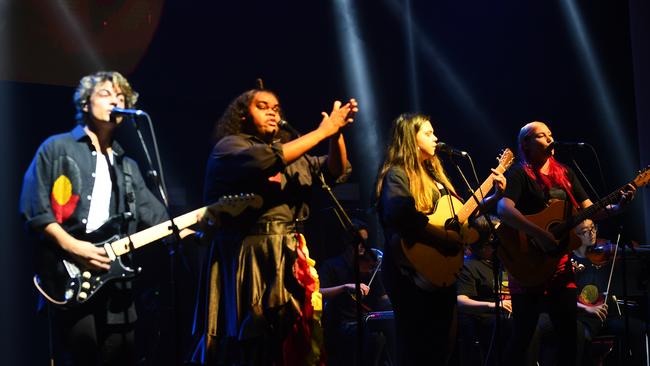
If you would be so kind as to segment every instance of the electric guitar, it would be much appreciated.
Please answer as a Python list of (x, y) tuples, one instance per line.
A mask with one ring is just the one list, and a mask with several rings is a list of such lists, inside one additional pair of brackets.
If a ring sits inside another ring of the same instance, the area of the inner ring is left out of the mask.
[[(113, 234), (119, 226), (117, 221), (123, 222), (125, 218), (123, 214), (111, 219), (99, 228), (91, 233), (70, 233), (75, 237), (95, 243), (95, 246), (104, 248), (111, 261), (109, 270), (93, 270), (82, 268), (70, 259), (69, 254), (52, 242), (39, 243), (35, 255), (35, 262), (36, 272), (33, 281), (38, 291), (51, 303), (63, 307), (74, 307), (85, 303), (105, 285), (112, 281), (130, 279), (140, 273), (141, 268), (134, 269), (130, 267), (124, 255), (132, 251), (172, 234), (171, 219), (128, 236), (122, 237)], [(210, 216), (221, 212), (236, 216), (249, 207), (258, 208), (262, 206), (262, 198), (254, 193), (222, 197), (214, 204), (197, 209), (172, 219), (179, 231), (200, 222), (208, 210)]]
[[(401, 245), (405, 255), (416, 270), (436, 287), (445, 287), (454, 283), (459, 272), (463, 265), (464, 253), (462, 245), (472, 243), (479, 239), (479, 234), (474, 228), (470, 228), (468, 218), (477, 210), (480, 201), (484, 199), (486, 194), (492, 190), (493, 181), (491, 174), (474, 193), (464, 204), (453, 195), (444, 195), (438, 199), (434, 212), (428, 216), (429, 224), (458, 232), (460, 236), (459, 249), (456, 255), (446, 256), (437, 249), (430, 245), (417, 242), (411, 245), (402, 241)], [(498, 159), (499, 164), (495, 169), (503, 174), (512, 164), (514, 156), (510, 149), (505, 149)]]
[[(606, 206), (617, 202), (620, 198), (620, 191), (626, 186), (623, 186), (587, 208), (578, 211), (568, 202), (560, 200), (553, 201), (542, 211), (536, 214), (525, 216), (530, 221), (553, 234), (557, 241), (557, 249), (551, 253), (545, 253), (533, 239), (529, 238), (526, 234), (504, 224), (498, 228), (497, 233), (501, 241), (496, 252), (510, 275), (526, 287), (541, 285), (552, 276), (561, 257), (570, 251), (579, 247), (581, 243), (573, 228), (586, 219), (590, 218)], [(636, 178), (629, 183), (638, 188), (646, 185), (650, 180), (650, 166), (638, 173)]]

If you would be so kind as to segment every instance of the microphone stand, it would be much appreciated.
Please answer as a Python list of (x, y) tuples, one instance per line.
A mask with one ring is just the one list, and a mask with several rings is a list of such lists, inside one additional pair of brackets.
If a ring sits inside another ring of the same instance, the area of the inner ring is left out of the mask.
[(156, 137), (151, 118), (148, 113), (143, 111), (140, 115), (146, 118), (150, 133), (157, 164), (161, 172), (159, 175), (153, 164), (150, 153), (145, 142), (140, 128), (140, 124), (136, 121), (135, 116), (129, 116), (131, 117), (148, 164), (149, 170), (147, 173), (157, 188), (168, 216), (171, 224), (169, 228), (172, 232), (170, 240), (164, 240), (168, 246), (170, 271), (169, 282), (170, 289), (169, 310), (173, 315), (173, 346), (174, 359), (177, 365), (182, 365), (181, 353), (179, 349), (181, 328), (180, 312), (178, 308), (179, 303), (176, 278), (177, 256), (180, 240), (180, 232), (177, 226), (174, 222), (170, 207), (166, 185), (164, 180), (162, 162), (160, 156)]
[[(321, 186), (331, 199), (336, 216), (346, 232), (353, 238), (352, 245), (354, 245), (353, 252), (354, 253), (353, 260), (354, 271), (355, 293), (357, 332), (357, 350), (358, 354), (357, 365), (363, 365), (364, 356), (363, 352), (364, 348), (364, 337), (365, 325), (363, 321), (362, 297), (360, 283), (360, 259), (358, 247), (359, 244), (363, 245), (367, 253), (370, 252), (366, 242), (360, 235), (354, 226), (349, 216), (336, 197), (334, 193), (321, 172), (318, 176)], [(283, 119), (279, 126), (286, 129), (292, 134), (298, 138), (302, 135)], [(313, 163), (307, 158), (310, 169), (314, 171)]]
[(367, 253), (369, 253), (369, 249), (365, 240), (363, 239), (355, 228), (351, 220), (330, 187), (326, 182), (322, 173), (318, 175), (323, 189), (328, 194), (334, 205), (334, 210), (340, 223), (348, 234), (353, 238), (352, 242), (354, 255), (353, 258), (354, 273), (355, 293), (357, 332), (357, 348), (358, 352), (357, 365), (363, 365), (364, 354), (363, 353), (364, 348), (363, 341), (364, 341), (365, 325), (363, 320), (362, 297), (360, 282), (361, 284), (360, 265), (360, 257), (358, 248), (359, 244), (363, 245)]
[[(494, 365), (500, 365), (502, 356), (502, 346), (500, 338), (501, 330), (502, 326), (501, 321), (501, 298), (500, 294), (501, 280), (501, 265), (497, 253), (499, 243), (499, 239), (496, 232), (496, 228), (489, 216), (484, 210), (484, 206), (483, 201), (479, 200), (467, 179), (457, 163), (453, 159), (450, 153), (450, 160), (457, 170), (471, 196), (469, 199), (473, 199), (477, 202), (478, 210), (485, 219), (489, 228), (489, 239), (488, 243), (493, 249), (492, 257), (493, 289), (495, 306), (494, 311), (495, 317), (492, 338), (484, 362), (486, 366), (492, 349), (492, 345), (496, 343), (496, 356), (494, 360)], [(463, 156), (468, 158), (475, 178), (480, 190), (480, 184), (471, 156), (467, 154)], [(486, 196), (481, 192), (482, 197)]]
[[(623, 249), (621, 253), (621, 272), (623, 292), (623, 308), (624, 326), (623, 349), (625, 353), (624, 359), (627, 359), (629, 356), (630, 345), (629, 338), (629, 322), (628, 299), (627, 276), (627, 264), (626, 247), (627, 245), (623, 244)], [(617, 244), (620, 240), (622, 230), (622, 226), (619, 226), (619, 231), (617, 237)], [(629, 247), (634, 250), (631, 244)], [(614, 264), (612, 262), (612, 267)]]
[[(623, 346), (621, 347), (625, 353), (625, 359), (629, 354), (628, 350), (629, 348), (629, 322), (628, 301), (627, 280), (626, 275), (627, 271), (626, 260), (626, 248), (624, 243), (621, 253), (621, 257), (623, 297), (624, 327)], [(600, 197), (573, 156), (571, 159), (576, 168), (595, 196), (600, 200)], [(598, 166), (603, 186), (605, 187), (604, 181), (605, 182), (599, 158), (594, 147), (588, 144), (584, 145), (589, 147), (595, 157), (596, 162)], [(618, 226), (617, 245), (620, 241), (622, 229), (622, 226)], [(618, 308), (618, 299), (612, 299)], [(606, 213), (610, 210), (606, 207), (604, 209)], [(611, 266), (615, 266), (613, 262)], [(621, 357), (619, 353), (619, 361)], [(632, 246), (629, 247), (634, 250)], [(608, 286), (608, 293), (609, 291), (609, 284)]]

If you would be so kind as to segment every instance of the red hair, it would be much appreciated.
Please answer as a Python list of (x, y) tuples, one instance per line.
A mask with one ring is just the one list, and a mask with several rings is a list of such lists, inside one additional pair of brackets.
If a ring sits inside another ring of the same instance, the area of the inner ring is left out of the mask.
[(572, 203), (576, 208), (580, 207), (572, 193), (572, 186), (568, 178), (568, 171), (567, 167), (560, 163), (551, 156), (548, 160), (549, 164), (548, 174), (543, 174), (540, 172), (540, 168), (535, 168), (529, 163), (525, 161), (521, 162), (522, 167), (529, 177), (533, 179), (536, 182), (547, 192), (553, 187), (561, 187), (567, 194)]

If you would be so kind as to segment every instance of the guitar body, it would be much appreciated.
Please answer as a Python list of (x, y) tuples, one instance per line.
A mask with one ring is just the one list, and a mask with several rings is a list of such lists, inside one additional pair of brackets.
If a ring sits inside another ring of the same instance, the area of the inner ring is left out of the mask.
[(553, 233), (558, 241), (558, 253), (554, 255), (546, 254), (535, 245), (527, 235), (504, 224), (500, 225), (497, 231), (500, 241), (497, 252), (500, 259), (510, 275), (523, 285), (527, 287), (541, 285), (552, 276), (561, 257), (570, 251), (580, 246), (580, 240), (575, 233), (572, 226), (566, 226), (565, 223), (574, 210), (568, 210), (565, 201), (553, 201), (549, 206), (539, 213), (525, 216), (526, 218), (543, 229)]
[[(475, 242), (480, 238), (477, 230), (469, 226), (469, 218), (478, 210), (478, 203), (485, 198), (484, 194), (491, 190), (493, 183), (491, 174), (464, 204), (453, 195), (444, 195), (438, 199), (433, 213), (428, 216), (428, 224), (437, 227), (458, 233), (460, 238), (458, 243), (459, 249), (455, 255), (449, 256), (443, 254), (431, 245), (416, 243), (409, 245), (402, 241), (401, 245), (404, 253), (415, 269), (433, 285), (437, 287), (447, 287), (454, 283), (463, 265), (464, 259), (464, 246)], [(511, 165), (515, 157), (510, 149), (505, 149), (498, 159), (499, 164), (495, 169), (503, 174)]]
[(407, 258), (418, 272), (432, 283), (435, 287), (446, 287), (451, 285), (456, 281), (457, 275), (460, 271), (463, 265), (464, 257), (464, 250), (459, 250), (457, 255), (449, 257), (442, 254), (436, 249), (430, 246), (419, 243), (415, 243), (410, 247), (402, 241), (402, 248)]
[[(429, 245), (417, 242), (410, 246), (402, 241), (401, 245), (405, 255), (416, 270), (436, 287), (446, 287), (452, 285), (456, 280), (457, 275), (460, 271), (462, 267), (464, 258), (464, 252), (461, 248), (455, 256), (446, 256), (442, 254), (435, 248)], [(463, 205), (456, 197), (449, 195), (444, 195), (438, 200), (435, 211), (429, 217), (429, 225), (442, 227), (453, 226), (448, 228), (451, 230), (461, 231), (461, 238), (478, 239), (478, 234), (474, 229), (470, 229), (466, 223), (461, 226), (452, 220), (453, 214), (461, 209)], [(462, 242), (458, 244), (462, 247)]]
[[(84, 303), (107, 283), (117, 280), (128, 280), (134, 278), (140, 271), (129, 267), (120, 255), (110, 262), (110, 269), (106, 271), (94, 271), (81, 268), (74, 262), (60, 249), (49, 243), (42, 243), (35, 253), (36, 261), (36, 273), (34, 277), (34, 282), (37, 288), (48, 300), (54, 304), (69, 307), (73, 307)], [(93, 240), (98, 247), (103, 247), (108, 243), (120, 238), (116, 235), (99, 242)]]

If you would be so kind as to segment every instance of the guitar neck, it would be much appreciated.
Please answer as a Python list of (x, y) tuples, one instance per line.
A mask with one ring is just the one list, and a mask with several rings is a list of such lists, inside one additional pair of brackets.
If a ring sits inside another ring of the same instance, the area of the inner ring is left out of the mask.
[[(457, 214), (459, 223), (463, 224), (467, 221), (469, 217), (473, 214), (478, 207), (480, 202), (484, 199), (487, 193), (491, 191), (493, 183), (492, 175), (490, 175), (473, 194), (465, 203), (461, 209)], [(501, 173), (505, 172), (506, 168), (500, 165), (495, 169)]]
[[(171, 228), (171, 219), (164, 222), (134, 234), (115, 241), (110, 244), (116, 256), (120, 256), (134, 249), (137, 249), (162, 238), (172, 234), (173, 232)], [(175, 225), (181, 230), (197, 223), (207, 208), (203, 207), (177, 217), (173, 219)]]
[(623, 186), (606, 196), (587, 208), (580, 211), (575, 215), (571, 217), (570, 224), (569, 226), (574, 227), (584, 220), (592, 217), (599, 211), (604, 208), (608, 205), (617, 202), (620, 196), (619, 193), (625, 186)]

